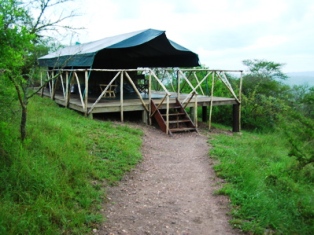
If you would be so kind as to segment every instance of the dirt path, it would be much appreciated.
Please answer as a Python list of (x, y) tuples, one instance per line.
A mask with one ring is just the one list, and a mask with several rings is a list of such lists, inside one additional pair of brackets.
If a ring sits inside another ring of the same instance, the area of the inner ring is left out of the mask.
[(216, 177), (211, 167), (211, 161), (208, 157), (209, 149), (206, 136), (196, 133), (175, 134), (172, 138), (151, 127), (144, 127), (145, 136), (143, 146), (143, 161), (136, 169), (126, 176), (119, 185), (108, 189), (108, 195), (109, 201), (104, 212), (108, 219), (99, 230), (93, 232), (97, 234), (130, 234), (135, 235), (154, 234), (176, 234), (183, 235), (240, 234), (232, 229), (228, 223), (227, 211), (228, 202), (225, 197), (212, 195), (219, 185), (219, 181)]

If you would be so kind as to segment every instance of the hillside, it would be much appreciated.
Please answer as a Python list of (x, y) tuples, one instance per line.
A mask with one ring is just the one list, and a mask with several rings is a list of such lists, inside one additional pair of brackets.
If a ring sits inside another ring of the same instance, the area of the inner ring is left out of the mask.
[(302, 85), (306, 84), (310, 86), (314, 86), (314, 71), (308, 71), (306, 72), (297, 72), (287, 73), (288, 77), (289, 77), (287, 80), (287, 84), (292, 85)]

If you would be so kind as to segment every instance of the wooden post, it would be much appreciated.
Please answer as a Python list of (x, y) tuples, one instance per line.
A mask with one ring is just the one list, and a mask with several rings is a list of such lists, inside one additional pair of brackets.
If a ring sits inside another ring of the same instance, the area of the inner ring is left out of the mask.
[(53, 71), (53, 79), (54, 83), (52, 93), (52, 99), (55, 100), (55, 96), (58, 82), (58, 79), (60, 75), (59, 76), (59, 72), (57, 73), (58, 75), (55, 79), (54, 77), (55, 75)]
[(87, 107), (88, 103), (88, 72), (89, 71), (85, 70), (85, 116), (89, 115), (88, 114), (88, 105)]
[(149, 82), (148, 87), (149, 103), (149, 125), (152, 125), (152, 121), (151, 114), (152, 113), (151, 108), (151, 103), (152, 99), (151, 94), (152, 83), (151, 85), (152, 77), (152, 72), (150, 69), (149, 76)]
[(43, 83), (43, 75), (41, 71), (41, 88), (42, 86), (41, 91), (41, 97), (43, 97), (44, 88)]
[(53, 101), (54, 95), (55, 83), (54, 72), (53, 70), (51, 76), (52, 77), (51, 82), (51, 91), (50, 92), (51, 98)]
[(49, 90), (48, 89), (49, 93), (49, 94), (51, 98), (51, 85), (52, 81), (50, 79), (49, 69), (47, 72), (48, 88)]
[(177, 87), (178, 89), (177, 94), (177, 98), (180, 102), (180, 75), (178, 70), (177, 72)]
[(213, 99), (214, 88), (215, 80), (215, 72), (213, 72), (212, 75), (212, 80), (211, 95), (210, 109), (209, 116), (209, 131), (211, 128), (212, 115)]
[(121, 122), (124, 122), (124, 118), (123, 103), (123, 77), (124, 71), (121, 71), (120, 80), (120, 112)]
[(241, 114), (242, 116), (241, 112), (242, 96), (242, 91), (243, 75), (241, 70), (240, 76), (239, 95), (239, 102), (240, 100), (239, 109), (239, 129), (241, 132), (241, 117), (242, 119)]
[(166, 106), (167, 106), (166, 111), (166, 134), (169, 134), (169, 107), (170, 109), (169, 104), (169, 96), (167, 93), (167, 96), (166, 103), (167, 101)]
[(198, 112), (197, 107), (198, 107), (197, 104), (197, 92), (195, 95), (195, 104), (194, 117), (194, 121), (195, 127), (198, 127), (198, 117), (197, 110)]
[(148, 120), (148, 115), (146, 110), (144, 109), (142, 112), (142, 122), (146, 124), (147, 124)]
[(207, 121), (207, 106), (202, 106), (202, 121), (205, 122)]
[(240, 104), (234, 104), (233, 107), (233, 132), (240, 132), (240, 118), (239, 120), (240, 114), (239, 116), (240, 110)]
[(70, 83), (69, 78), (69, 74), (67, 70), (66, 73), (66, 87), (65, 102), (65, 107), (67, 108), (69, 104), (69, 99), (70, 95), (69, 94), (70, 92), (69, 81)]

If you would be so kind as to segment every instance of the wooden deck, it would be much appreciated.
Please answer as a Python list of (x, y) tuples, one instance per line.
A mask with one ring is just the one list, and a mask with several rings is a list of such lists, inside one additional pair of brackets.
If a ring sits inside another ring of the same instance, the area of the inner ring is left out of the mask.
[[(145, 109), (140, 99), (134, 95), (132, 96), (124, 96), (123, 104), (120, 100), (120, 97), (118, 96), (114, 98), (103, 98), (96, 104), (91, 113), (104, 113), (121, 112), (121, 103), (123, 106), (123, 112), (132, 111), (144, 111)], [(71, 94), (71, 99), (70, 97), (68, 108), (84, 113), (85, 111), (78, 95)], [(212, 106), (226, 105), (230, 105), (239, 104), (235, 98), (217, 97), (213, 97)], [(211, 105), (211, 97), (198, 95), (197, 98), (197, 106), (201, 106), (206, 107)], [(66, 101), (63, 95), (56, 93), (54, 97), (55, 102), (61, 106), (66, 106)], [(165, 94), (161, 92), (152, 92), (152, 98), (157, 104), (161, 102)], [(95, 102), (97, 97), (88, 97), (87, 109), (90, 109)], [(177, 93), (173, 93), (170, 97), (169, 102), (170, 104), (174, 104), (177, 97)], [(142, 94), (142, 97), (146, 105), (149, 106), (149, 100), (147, 94)], [(186, 107), (195, 107), (195, 98), (192, 98)], [(186, 98), (187, 94), (181, 94), (179, 100), (182, 102)], [(50, 97), (50, 94), (47, 92), (43, 92), (44, 96)], [(161, 108), (166, 108), (166, 104), (162, 104)]]
[[(206, 107), (209, 107), (209, 130), (211, 125), (212, 107), (222, 105), (232, 105), (233, 129), (236, 132), (240, 130), (240, 113), (242, 78), (241, 75), (238, 89), (239, 95), (236, 94), (226, 75), (227, 72), (243, 72), (241, 71), (231, 71), (200, 69), (189, 69), (185, 70), (175, 69), (156, 69), (144, 68), (140, 69), (119, 70), (97, 69), (54, 70), (48, 71), (45, 79), (48, 83), (41, 82), (41, 95), (49, 97), (54, 100), (57, 104), (80, 112), (87, 116), (91, 117), (95, 114), (106, 113), (120, 113), (121, 121), (124, 122), (124, 115), (126, 112), (137, 111), (142, 112), (142, 118), (143, 122), (151, 124), (154, 113), (151, 112), (151, 103), (156, 104), (158, 110), (166, 110), (167, 133), (169, 129), (169, 112), (177, 107), (177, 98), (183, 109), (190, 108), (191, 117), (197, 126), (198, 115), (197, 108), (202, 106), (202, 120), (206, 121), (208, 112)], [(224, 97), (213, 97), (216, 80), (224, 85), (232, 98)], [(185, 94), (180, 93), (181, 89), (191, 93)], [(96, 85), (100, 86), (100, 90), (94, 88)], [(111, 90), (113, 86), (118, 89)], [(206, 86), (207, 91), (203, 92)], [(141, 78), (144, 82), (142, 85)], [(72, 90), (76, 85), (76, 89)]]

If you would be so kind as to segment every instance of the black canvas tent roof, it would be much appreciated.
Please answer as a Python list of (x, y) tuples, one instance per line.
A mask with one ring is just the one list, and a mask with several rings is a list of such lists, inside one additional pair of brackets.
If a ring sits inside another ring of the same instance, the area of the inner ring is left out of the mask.
[(97, 41), (66, 47), (38, 59), (41, 66), (52, 67), (70, 67), (78, 68), (87, 67), (107, 69), (122, 69), (142, 67), (192, 67), (199, 66), (199, 60), (198, 55), (170, 40), (166, 36), (165, 31), (161, 31), (152, 29), (148, 29), (105, 38)]

